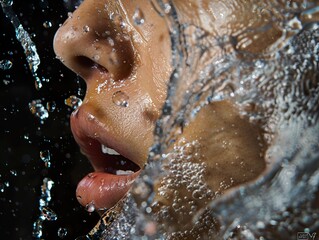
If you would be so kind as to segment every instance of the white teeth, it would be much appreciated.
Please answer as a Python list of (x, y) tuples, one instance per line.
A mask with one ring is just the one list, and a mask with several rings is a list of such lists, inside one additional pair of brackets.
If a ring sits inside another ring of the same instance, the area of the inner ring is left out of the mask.
[(109, 148), (102, 144), (101, 147), (102, 151), (104, 154), (115, 155), (121, 155), (113, 149)]
[(127, 171), (123, 170), (117, 170), (116, 173), (116, 175), (130, 175), (134, 173), (134, 172), (130, 170), (125, 170)]

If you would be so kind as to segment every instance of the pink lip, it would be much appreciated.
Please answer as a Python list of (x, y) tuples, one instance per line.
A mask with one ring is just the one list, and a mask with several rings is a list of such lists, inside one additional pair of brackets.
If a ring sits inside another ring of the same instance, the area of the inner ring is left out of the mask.
[[(95, 119), (85, 110), (85, 106), (82, 105), (71, 117), (71, 126), (72, 132), (76, 141), (79, 145), (83, 154), (87, 156), (95, 171), (96, 172), (90, 173), (79, 182), (77, 187), (76, 194), (78, 200), (82, 205), (87, 207), (89, 211), (100, 209), (107, 209), (113, 206), (127, 193), (135, 179), (140, 175), (140, 167), (131, 160), (130, 156), (127, 156), (126, 150), (121, 144), (114, 141), (114, 138), (111, 133), (107, 131), (103, 125)], [(104, 154), (101, 149), (101, 144), (112, 148), (121, 155), (114, 155)], [(127, 175), (116, 175), (115, 171), (120, 169), (123, 170), (132, 170), (134, 173)]]

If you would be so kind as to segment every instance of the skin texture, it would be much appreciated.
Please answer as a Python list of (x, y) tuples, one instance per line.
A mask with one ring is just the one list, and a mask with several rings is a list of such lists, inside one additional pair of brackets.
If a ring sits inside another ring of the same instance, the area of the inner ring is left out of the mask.
[[(79, 75), (85, 80), (87, 87), (86, 95), (82, 105), (71, 118), (72, 130), (78, 143), (83, 141), (85, 135), (91, 141), (107, 142), (108, 146), (112, 148), (142, 168), (146, 162), (149, 148), (152, 144), (154, 124), (159, 115), (166, 96), (166, 87), (171, 71), (170, 63), (171, 59), (169, 33), (165, 22), (149, 2), (144, 0), (108, 1), (85, 0), (57, 32), (54, 42), (54, 48), (57, 55), (65, 65)], [(206, 187), (214, 193), (205, 200), (196, 200), (196, 208), (201, 209), (212, 198), (230, 188), (254, 179), (262, 173), (265, 168), (263, 157), (265, 147), (259, 127), (254, 125), (239, 115), (238, 110), (231, 102), (224, 101), (213, 103), (201, 110), (197, 117), (188, 125), (176, 143), (176, 148), (180, 144), (196, 141), (198, 145), (196, 157), (187, 158), (192, 163), (204, 163), (206, 167), (202, 175), (206, 183)], [(253, 10), (244, 4), (243, 9), (244, 13), (235, 10), (222, 18), (218, 9), (214, 12), (215, 17), (208, 25), (204, 15), (210, 13), (210, 5), (204, 1), (207, 12), (202, 14), (198, 12), (197, 2), (177, 0), (176, 4), (178, 13), (184, 16), (183, 21), (190, 21), (202, 27), (213, 34), (227, 34), (238, 31), (249, 22), (253, 27), (263, 24), (267, 19), (266, 14), (263, 18), (251, 17), (256, 15)], [(238, 44), (238, 48), (257, 53), (263, 51), (278, 39), (281, 32), (274, 30), (264, 34), (264, 44), (257, 44), (258, 39), (247, 44)], [(119, 91), (126, 94), (129, 98), (127, 107), (121, 107), (114, 103), (114, 95)], [(140, 25), (134, 24), (132, 19), (137, 5), (141, 8), (146, 23)], [(170, 193), (171, 189), (167, 189), (168, 193), (165, 197), (161, 196), (156, 197), (158, 206), (169, 206), (174, 200)], [(188, 190), (181, 188), (178, 195), (192, 198)], [(219, 7), (221, 12), (225, 8), (230, 10), (230, 1)], [(83, 198), (79, 202), (85, 206), (93, 199)], [(180, 216), (170, 209), (172, 220)], [(98, 164), (93, 165), (96, 171), (101, 171)], [(84, 193), (81, 187), (77, 194)], [(162, 183), (158, 183), (157, 187), (161, 189)], [(104, 208), (102, 201), (98, 207)]]

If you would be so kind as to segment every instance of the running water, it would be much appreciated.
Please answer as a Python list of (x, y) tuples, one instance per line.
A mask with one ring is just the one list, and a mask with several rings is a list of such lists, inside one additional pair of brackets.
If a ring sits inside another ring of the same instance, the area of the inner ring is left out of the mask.
[(14, 12), (12, 8), (13, 2), (13, 0), (1, 0), (1, 4), (3, 12), (6, 14), (7, 18), (9, 18), (15, 30), (17, 39), (21, 44), (24, 50), (25, 56), (26, 54), (26, 59), (29, 65), (29, 68), (31, 72), (35, 79), (35, 83), (36, 89), (38, 89), (42, 88), (42, 82), (40, 78), (38, 77), (37, 72), (40, 61), (39, 55), (38, 55), (36, 47), (29, 34), (24, 28), (20, 22), (18, 17)]

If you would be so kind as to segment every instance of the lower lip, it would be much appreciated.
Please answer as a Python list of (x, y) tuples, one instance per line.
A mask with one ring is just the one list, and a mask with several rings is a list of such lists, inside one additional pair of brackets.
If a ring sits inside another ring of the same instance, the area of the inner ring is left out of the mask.
[(76, 195), (78, 200), (80, 204), (86, 207), (87, 211), (92, 212), (96, 210), (103, 210), (108, 209), (112, 207), (120, 200), (126, 195), (135, 179), (139, 176), (140, 172), (139, 171), (129, 175), (116, 175), (103, 172), (94, 172), (89, 174), (80, 181), (77, 187), (76, 191)]

